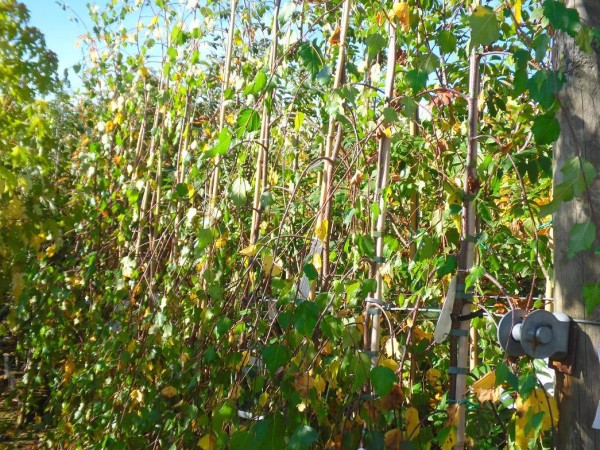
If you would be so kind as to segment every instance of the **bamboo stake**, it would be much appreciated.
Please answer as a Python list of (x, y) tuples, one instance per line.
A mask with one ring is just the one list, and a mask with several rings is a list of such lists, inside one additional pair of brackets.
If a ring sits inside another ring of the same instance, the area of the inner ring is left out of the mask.
[[(317, 220), (317, 227), (325, 228), (328, 231), (322, 240), (323, 251), (322, 258), (322, 286), (325, 287), (329, 276), (329, 239), (331, 227), (330, 221), (331, 213), (330, 202), (331, 204), (331, 193), (333, 185), (333, 176), (334, 166), (342, 139), (342, 127), (335, 118), (330, 117), (324, 155), (325, 157), (321, 187), (320, 204)], [(339, 50), (333, 87), (333, 92), (342, 87), (345, 72), (346, 52), (347, 54), (346, 44), (350, 13), (352, 5), (352, 0), (345, 0), (344, 2), (340, 27), (340, 35)]]
[[(374, 236), (375, 240), (375, 269), (377, 288), (375, 295), (375, 302), (383, 302), (383, 277), (380, 269), (383, 262), (385, 223), (387, 208), (383, 190), (388, 186), (390, 158), (391, 137), (385, 134), (380, 139), (378, 151), (378, 164), (375, 197), (379, 205), (379, 215), (377, 216)], [(394, 20), (389, 20), (389, 31), (385, 93), (387, 103), (393, 98), (394, 84), (396, 72), (396, 50), (397, 26)], [(381, 310), (376, 308), (372, 317), (370, 344), (370, 349), (372, 353), (372, 364), (376, 366), (380, 344), (380, 328)]]
[[(231, 5), (229, 26), (225, 59), (224, 63), (222, 88), (220, 105), (219, 110), (219, 133), (223, 130), (225, 123), (225, 114), (226, 110), (225, 103), (225, 92), (229, 86), (230, 78), (231, 64), (235, 26), (235, 17), (238, 0), (232, 0)], [(217, 155), (215, 159), (215, 165), (209, 185), (209, 200), (207, 217), (210, 224), (214, 220), (215, 212), (213, 209), (216, 204), (219, 186), (221, 155)]]
[[(472, 304), (465, 290), (465, 282), (467, 274), (473, 266), (475, 247), (476, 219), (475, 204), (474, 200), (479, 188), (479, 184), (477, 176), (477, 162), (478, 144), (477, 137), (479, 120), (478, 101), (480, 84), (479, 67), (480, 55), (473, 50), (470, 57), (469, 78), (468, 118), (469, 127), (468, 132), (467, 153), (463, 195), (462, 220), (462, 232), (460, 250), (458, 256), (458, 267), (456, 297), (453, 312), (455, 316), (466, 315), (472, 311)], [(458, 335), (452, 336), (451, 347), (451, 365), (455, 367), (451, 377), (451, 397), (457, 402), (457, 438), (454, 449), (463, 449), (465, 444), (465, 416), (466, 410), (464, 401), (466, 392), (466, 377), (469, 361), (469, 337), (470, 323), (467, 319), (463, 321), (453, 321), (453, 328), (459, 330)]]
[[(268, 172), (268, 157), (270, 142), (269, 138), (270, 130), (270, 111), (269, 100), (274, 96), (270, 90), (265, 96), (261, 118), (260, 145), (258, 151), (255, 178), (255, 185), (250, 243), (253, 244), (257, 242), (259, 235), (260, 223), (262, 212), (262, 207), (260, 200), (267, 182)], [(275, 0), (275, 4), (273, 18), (272, 39), (269, 63), (270, 79), (275, 74), (276, 68), (279, 29), (278, 24), (280, 4), (280, 0)]]

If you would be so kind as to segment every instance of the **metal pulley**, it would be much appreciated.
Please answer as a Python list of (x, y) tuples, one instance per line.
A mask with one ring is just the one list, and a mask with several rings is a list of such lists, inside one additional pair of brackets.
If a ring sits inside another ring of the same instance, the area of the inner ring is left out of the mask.
[(571, 328), (571, 318), (566, 314), (559, 312), (553, 313), (543, 310), (536, 310), (528, 314), (525, 310), (515, 309), (506, 314), (501, 320), (498, 326), (498, 342), (510, 356), (517, 357), (527, 354), (532, 357), (541, 359), (549, 357), (556, 360), (566, 357), (568, 353)]

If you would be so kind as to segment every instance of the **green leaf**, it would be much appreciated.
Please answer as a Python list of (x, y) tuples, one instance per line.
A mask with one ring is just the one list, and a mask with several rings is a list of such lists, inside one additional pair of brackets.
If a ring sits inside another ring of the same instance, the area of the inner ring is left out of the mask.
[(580, 157), (575, 156), (566, 160), (561, 170), (563, 174), (563, 182), (554, 187), (554, 199), (561, 201), (569, 201), (574, 197), (582, 194), (592, 183), (596, 177), (597, 172), (594, 166), (588, 161)]
[(543, 115), (535, 117), (532, 129), (536, 144), (541, 145), (550, 144), (557, 140), (560, 134), (560, 125), (555, 116)]
[(232, 139), (232, 133), (228, 128), (224, 127), (221, 131), (219, 135), (217, 144), (212, 148), (204, 153), (204, 158), (214, 157), (218, 155), (224, 155), (229, 150)]
[(587, 221), (582, 223), (574, 225), (571, 229), (569, 235), (569, 242), (567, 255), (570, 259), (579, 252), (589, 250), (592, 246), (596, 239), (596, 225), (591, 221)]
[(253, 84), (254, 84), (254, 88), (253, 93), (255, 95), (259, 94), (264, 89), (267, 84), (267, 76), (264, 71), (259, 71), (257, 74)]
[(428, 73), (424, 71), (414, 69), (407, 72), (406, 75), (407, 82), (414, 92), (418, 91), (426, 87), (428, 77)]
[(229, 444), (229, 448), (232, 450), (245, 450), (253, 448), (260, 448), (260, 445), (253, 433), (246, 430), (242, 430), (234, 433), (231, 437)]
[(305, 118), (305, 114), (303, 112), (299, 111), (297, 112), (296, 112), (294, 124), (295, 130), (297, 132), (299, 132), (301, 128)]
[(306, 300), (299, 304), (296, 309), (294, 317), (294, 326), (300, 334), (306, 337), (312, 336), (316, 326), (319, 314), (319, 310), (317, 304), (311, 301)]
[(256, 423), (254, 427), (255, 434), (261, 445), (253, 448), (259, 448), (262, 450), (280, 450), (285, 447), (285, 443), (284, 439), (286, 435), (286, 422), (281, 414), (274, 414), (265, 418)]
[(248, 181), (241, 177), (234, 180), (234, 181), (231, 187), (231, 197), (235, 205), (239, 207), (243, 205), (246, 201), (248, 192), (252, 189)]
[(306, 425), (300, 425), (294, 432), (289, 441), (287, 448), (290, 450), (307, 450), (313, 443), (317, 441), (318, 437), (318, 432), (310, 426)]
[(321, 69), (323, 64), (322, 61), (322, 57), (319, 51), (316, 43), (304, 42), (299, 46), (298, 53), (302, 61), (304, 67), (311, 75), (313, 79), (314, 79)]
[(368, 35), (365, 41), (367, 46), (367, 53), (370, 60), (374, 59), (377, 55), (387, 44), (386, 40), (378, 33)]
[(429, 53), (424, 55), (420, 55), (415, 58), (414, 64), (418, 70), (429, 74), (435, 71), (439, 66), (439, 58), (431, 53)]
[(197, 231), (197, 249), (202, 250), (209, 246), (213, 243), (213, 235), (211, 230), (209, 229), (201, 229)]
[(376, 393), (378, 396), (382, 397), (388, 394), (391, 390), (395, 382), (399, 379), (392, 369), (382, 366), (377, 366), (372, 369), (370, 373), (370, 378)]
[(456, 49), (457, 43), (457, 39), (455, 35), (452, 31), (448, 30), (442, 30), (437, 34), (437, 38), (439, 43), (440, 49), (442, 53), (453, 53)]
[(570, 36), (574, 37), (580, 25), (579, 15), (576, 9), (566, 7), (562, 2), (554, 0), (546, 0), (543, 4), (543, 11), (544, 15), (548, 20), (551, 26), (557, 30), (566, 31)]
[(263, 360), (269, 372), (274, 373), (281, 367), (285, 365), (289, 360), (291, 356), (290, 351), (284, 346), (280, 344), (271, 344), (263, 349), (262, 354)]
[(303, 272), (310, 281), (313, 281), (317, 279), (319, 274), (318, 273), (317, 269), (315, 267), (312, 263), (308, 263), (303, 266)]
[(582, 27), (577, 33), (575, 38), (575, 42), (582, 51), (587, 54), (591, 55), (593, 50), (592, 45), (592, 36), (590, 28)]
[(251, 108), (246, 108), (241, 111), (238, 117), (237, 124), (238, 128), (237, 135), (239, 139), (244, 133), (249, 132), (257, 131), (260, 127), (260, 117), (258, 112)]
[(586, 309), (586, 313), (588, 316), (593, 314), (594, 310), (600, 305), (600, 283), (584, 285), (582, 289), (583, 300)]
[(471, 268), (471, 269), (465, 280), (465, 290), (469, 289), (469, 287), (473, 286), (478, 280), (485, 276), (486, 271), (485, 270), (482, 266), (475, 266)]
[(475, 48), (481, 45), (485, 46), (491, 44), (500, 38), (500, 35), (498, 23), (495, 12), (489, 7), (478, 5), (469, 18), (469, 25), (471, 29), (471, 37), (469, 45), (469, 53)]
[(372, 259), (375, 257), (375, 249), (374, 242), (371, 236), (365, 235), (358, 235), (356, 239), (360, 256), (366, 256)]
[(529, 79), (527, 84), (533, 99), (539, 103), (541, 107), (548, 109), (553, 105), (556, 100), (556, 95), (560, 90), (564, 82), (564, 77), (559, 72), (548, 70), (539, 70)]

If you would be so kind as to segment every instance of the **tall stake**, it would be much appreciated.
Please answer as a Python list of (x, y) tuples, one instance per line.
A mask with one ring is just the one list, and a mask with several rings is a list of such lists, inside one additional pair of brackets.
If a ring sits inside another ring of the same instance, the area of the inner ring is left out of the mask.
[[(331, 212), (331, 198), (333, 183), (333, 174), (335, 161), (342, 141), (342, 127), (334, 117), (330, 117), (329, 122), (328, 132), (325, 145), (325, 158), (321, 188), (320, 205), (317, 220), (317, 226), (327, 231), (322, 241), (323, 250), (322, 267), (322, 283), (325, 288), (329, 275), (329, 238), (331, 226), (330, 222)], [(333, 88), (333, 92), (337, 90), (342, 86), (344, 77), (346, 56), (347, 51), (346, 44), (350, 12), (352, 5), (352, 0), (344, 0), (342, 16), (340, 27), (340, 36), (338, 57)]]
[[(462, 221), (462, 232), (460, 249), (457, 263), (458, 269), (456, 287), (456, 300), (454, 304), (453, 317), (464, 316), (468, 315), (472, 309), (472, 291), (466, 293), (465, 288), (466, 277), (473, 265), (476, 237), (476, 229), (475, 198), (479, 189), (479, 183), (477, 173), (477, 163), (478, 143), (477, 138), (479, 118), (478, 101), (480, 86), (479, 67), (480, 55), (473, 49), (470, 58), (469, 81), (468, 116), (468, 136), (466, 165), (463, 194)], [(463, 449), (465, 437), (465, 410), (466, 376), (468, 371), (469, 355), (469, 336), (470, 322), (466, 320), (453, 320), (451, 338), (451, 397), (457, 403), (457, 440), (454, 449)]]
[[(255, 185), (250, 243), (253, 244), (258, 240), (262, 208), (260, 199), (267, 181), (268, 171), (268, 161), (270, 125), (270, 110), (269, 99), (272, 99), (272, 91), (268, 91), (265, 95), (263, 102), (263, 107), (261, 120), (260, 143), (257, 158), (255, 180)], [(278, 40), (279, 31), (278, 27), (278, 23), (280, 4), (280, 0), (276, 0), (274, 10), (273, 17), (272, 40), (269, 63), (270, 77), (273, 77), (276, 67)]]
[[(230, 17), (226, 51), (224, 64), (222, 89), (219, 112), (219, 133), (223, 130), (225, 122), (225, 114), (226, 110), (225, 103), (225, 92), (229, 86), (233, 45), (235, 26), (235, 17), (238, 0), (232, 0), (231, 3)], [(221, 155), (217, 155), (215, 159), (215, 166), (211, 178), (209, 188), (209, 201), (207, 218), (212, 223), (215, 214), (213, 209), (216, 203), (217, 199), (219, 183)]]
[[(384, 133), (379, 142), (377, 175), (375, 197), (379, 205), (379, 213), (376, 218), (375, 232), (373, 234), (375, 238), (375, 268), (377, 287), (374, 301), (380, 303), (383, 299), (383, 277), (380, 268), (384, 261), (383, 251), (384, 247), (384, 236), (387, 207), (384, 195), (384, 190), (388, 185), (390, 158), (391, 137)], [(389, 23), (389, 30), (385, 94), (387, 104), (393, 99), (394, 83), (396, 72), (396, 48), (397, 26), (393, 18)], [(377, 308), (373, 310), (370, 344), (370, 349), (373, 355), (372, 359), (373, 365), (377, 364), (378, 353), (380, 345), (380, 328), (381, 310)]]

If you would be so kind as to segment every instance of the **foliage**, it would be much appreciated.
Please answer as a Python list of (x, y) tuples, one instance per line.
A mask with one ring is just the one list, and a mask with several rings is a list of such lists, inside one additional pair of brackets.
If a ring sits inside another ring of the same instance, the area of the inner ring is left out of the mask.
[[(54, 108), (35, 99), (53, 85), (55, 61), (45, 50), (42, 37), (25, 27), (27, 12), (14, 1), (2, 1), (1, 28), (7, 36), (32, 36), (16, 59), (29, 66), (2, 65), (2, 76), (11, 83), (2, 98), (19, 110), (0, 114), (0, 132), (3, 193), (0, 202), (3, 268), (20, 267), (12, 276), (10, 313), (29, 361), (26, 387), (49, 386), (50, 394), (43, 419), (55, 427), (50, 446), (117, 448), (359, 448), (451, 448), (456, 438), (455, 405), (448, 400), (449, 346), (432, 344), (433, 321), (416, 310), (438, 307), (455, 269), (461, 234), (460, 209), (467, 137), (468, 57), (471, 49), (482, 54), (479, 178), (476, 268), (470, 273), (478, 307), (501, 314), (515, 301), (527, 309), (543, 306), (534, 300), (551, 280), (549, 216), (560, 204), (584, 193), (597, 172), (580, 158), (567, 164), (551, 202), (551, 144), (558, 136), (557, 93), (565, 82), (561, 74), (550, 70), (548, 49), (556, 29), (576, 36), (586, 30), (574, 14), (560, 15), (561, 2), (515, 2), (468, 9), (463, 3), (430, 1), (395, 4), (352, 2), (342, 87), (334, 89), (335, 66), (341, 47), (341, 2), (242, 3), (234, 10), (233, 55), (228, 62), (224, 45), (230, 5), (220, 1), (113, 0), (103, 9), (90, 5), (91, 32), (84, 37), (89, 54), (80, 67), (85, 87), (71, 98), (58, 97)], [(475, 319), (479, 362), (471, 370), (477, 380), (469, 395), (467, 436), (470, 443), (487, 449), (525, 441), (540, 447), (556, 423), (542, 403), (530, 361), (507, 362), (498, 347), (491, 319)], [(401, 311), (386, 311), (379, 359), (364, 349), (365, 324), (364, 301), (375, 286), (373, 223), (381, 212), (374, 199), (378, 141), (391, 137), (390, 183), (383, 193), (388, 216), (382, 273), (387, 304)], [(333, 171), (330, 219), (317, 220), (329, 124), (336, 122), (343, 132)], [(383, 99), (387, 23), (399, 22), (394, 99)], [(586, 221), (571, 231), (572, 254), (592, 247), (597, 227)], [(324, 258), (308, 252), (313, 237), (327, 243), (331, 277), (322, 278)], [(268, 62), (274, 21), (280, 26), (274, 71)], [(304, 299), (297, 291), (303, 275), (316, 295)], [(251, 241), (251, 223), (260, 210), (258, 241)], [(54, 148), (58, 158), (59, 179), (47, 157)], [(266, 161), (257, 167), (258, 148), (268, 149)], [(416, 113), (421, 116), (415, 131), (410, 128)], [(532, 425), (522, 426), (523, 408)], [(263, 185), (251, 202), (258, 178)]]

